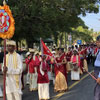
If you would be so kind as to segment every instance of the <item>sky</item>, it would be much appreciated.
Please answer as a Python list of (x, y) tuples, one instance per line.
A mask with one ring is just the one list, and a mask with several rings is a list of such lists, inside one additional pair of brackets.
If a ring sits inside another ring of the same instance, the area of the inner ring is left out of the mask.
[(80, 16), (85, 23), (85, 25), (86, 25), (90, 28), (88, 29), (92, 29), (96, 32), (100, 32), (100, 10), (98, 14), (91, 13), (87, 13), (87, 14), (84, 18), (81, 14)]

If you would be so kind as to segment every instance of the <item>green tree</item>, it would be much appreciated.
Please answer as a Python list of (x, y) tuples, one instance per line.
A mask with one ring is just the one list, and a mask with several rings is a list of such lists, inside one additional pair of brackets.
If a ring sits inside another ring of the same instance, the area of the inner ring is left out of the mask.
[[(98, 3), (100, 2), (99, 0), (9, 0), (8, 3), (13, 13), (13, 15), (15, 19), (16, 25), (15, 23), (16, 29), (15, 34), (13, 38), (14, 39), (17, 41), (19, 41), (22, 39), (26, 39), (26, 40), (29, 45), (30, 43), (32, 47), (32, 41), (36, 39), (37, 38), (41, 38), (39, 37), (46, 38), (50, 38), (53, 36), (56, 42), (58, 38), (60, 33), (67, 33), (72, 32), (72, 27), (77, 28), (81, 23), (82, 25), (81, 20), (79, 17), (79, 16), (81, 13), (84, 17), (88, 11), (90, 14), (91, 12), (96, 13), (98, 13), (99, 9)], [(0, 1), (0, 4), (2, 4), (2, 1)], [(85, 28), (85, 25), (84, 26)]]

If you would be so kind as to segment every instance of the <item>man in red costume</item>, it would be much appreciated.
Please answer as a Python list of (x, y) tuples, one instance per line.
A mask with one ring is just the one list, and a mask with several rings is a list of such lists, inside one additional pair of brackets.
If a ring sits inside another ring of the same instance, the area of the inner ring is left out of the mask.
[(28, 80), (30, 79), (29, 76), (29, 63), (27, 63), (29, 59), (30, 53), (31, 52), (27, 52), (26, 55), (25, 64), (26, 62), (26, 69), (27, 73), (26, 80), (26, 84), (29, 84), (30, 81)]
[(78, 53), (80, 57), (80, 69), (81, 69), (80, 73), (83, 74), (84, 61), (84, 52), (81, 46), (80, 45)]
[(29, 62), (29, 66), (30, 80), (30, 91), (38, 90), (37, 89), (37, 71), (35, 65), (35, 56), (34, 51), (35, 53), (34, 49), (31, 49), (30, 52), (31, 53), (27, 62), (28, 64)]

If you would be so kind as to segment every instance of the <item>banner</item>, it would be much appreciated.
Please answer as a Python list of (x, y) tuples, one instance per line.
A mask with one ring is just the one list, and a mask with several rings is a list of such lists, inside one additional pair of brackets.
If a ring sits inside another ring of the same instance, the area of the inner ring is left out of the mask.
[(42, 57), (44, 55), (53, 56), (53, 55), (49, 49), (48, 48), (43, 41), (44, 40), (40, 40), (41, 42), (41, 47)]

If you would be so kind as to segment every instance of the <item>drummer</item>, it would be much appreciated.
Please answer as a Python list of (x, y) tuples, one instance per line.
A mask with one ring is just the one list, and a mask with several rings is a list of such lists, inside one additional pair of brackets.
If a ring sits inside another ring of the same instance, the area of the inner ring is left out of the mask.
[(71, 80), (80, 80), (80, 58), (78, 54), (78, 51), (77, 50), (73, 50), (73, 55), (71, 57), (71, 63), (70, 61), (71, 67)]

